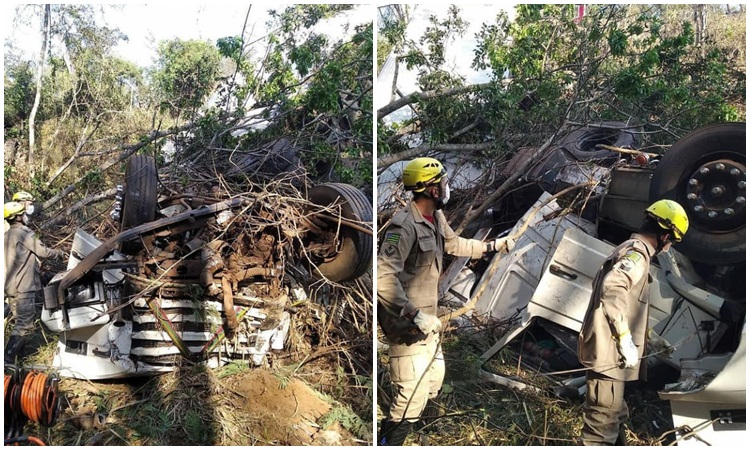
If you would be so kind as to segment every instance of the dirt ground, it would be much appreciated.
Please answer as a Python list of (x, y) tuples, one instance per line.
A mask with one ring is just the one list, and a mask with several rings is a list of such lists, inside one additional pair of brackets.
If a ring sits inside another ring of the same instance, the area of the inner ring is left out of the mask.
[(257, 369), (236, 378), (232, 383), (235, 391), (243, 398), (242, 407), (262, 429), (257, 430), (265, 440), (285, 445), (355, 445), (348, 433), (335, 423), (325, 429), (316, 424), (322, 417), (331, 411), (332, 406), (321, 398), (320, 394), (313, 390), (299, 379), (281, 379), (269, 371)]

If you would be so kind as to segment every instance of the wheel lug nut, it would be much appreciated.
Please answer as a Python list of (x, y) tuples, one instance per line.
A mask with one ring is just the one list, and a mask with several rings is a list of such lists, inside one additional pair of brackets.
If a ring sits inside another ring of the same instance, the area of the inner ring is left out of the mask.
[(736, 168), (732, 168), (730, 171), (730, 174), (734, 176), (738, 175), (740, 174), (740, 170)]
[(745, 197), (741, 196), (740, 196), (735, 199), (736, 203), (740, 204), (744, 204), (746, 200)]
[(697, 199), (697, 194), (693, 193), (691, 193), (687, 195), (687, 197), (689, 200), (693, 200)]
[(745, 181), (741, 181), (738, 183), (738, 187), (741, 189), (744, 189), (746, 187), (746, 183)]
[(689, 185), (694, 186), (698, 185), (698, 180), (694, 178), (693, 178), (688, 181)]
[(724, 188), (720, 186), (716, 186), (711, 189), (712, 194), (719, 195), (724, 193)]
[(709, 217), (711, 218), (715, 218), (717, 216), (717, 212), (715, 211), (710, 211), (708, 214)]
[(724, 211), (725, 214), (728, 215), (732, 215), (734, 214), (734, 210), (731, 208), (726, 208)]
[(719, 170), (724, 170), (725, 167), (724, 164), (720, 163), (717, 163), (715, 166), (716, 169)]
[(694, 211), (699, 212), (703, 211), (704, 208), (700, 205), (696, 205), (694, 208)]
[(710, 169), (707, 167), (702, 167), (699, 171), (701, 174), (705, 174), (709, 172)]

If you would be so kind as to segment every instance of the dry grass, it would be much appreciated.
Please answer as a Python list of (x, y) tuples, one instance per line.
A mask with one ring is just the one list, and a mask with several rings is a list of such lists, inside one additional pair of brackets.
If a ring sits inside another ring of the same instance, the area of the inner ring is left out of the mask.
[[(564, 400), (553, 395), (551, 389), (552, 383), (547, 379), (518, 368), (516, 362), (518, 354), (507, 348), (483, 365), (479, 356), (497, 340), (503, 330), (491, 330), (480, 326), (470, 331), (450, 332), (443, 337), (443, 347), (446, 364), (446, 375), (441, 393), (437, 400), (440, 412), (416, 424), (405, 445), (429, 445), (452, 446), (474, 445), (491, 446), (559, 446), (576, 445), (582, 424), (582, 399)], [(626, 386), (626, 397), (632, 417), (626, 426), (629, 445), (666, 445), (659, 437), (672, 426), (667, 402), (659, 400), (655, 390), (638, 383)], [(539, 393), (515, 390), (479, 379), (480, 368), (493, 373), (510, 376), (541, 389)], [(382, 351), (379, 355), (378, 385), (378, 400), (379, 419), (387, 411), (390, 389), (387, 371), (387, 354)]]
[[(330, 298), (342, 298), (345, 320), (339, 325), (326, 325), (326, 320), (315, 319), (321, 311), (328, 310), (312, 302), (296, 314), (290, 340), (294, 344), (286, 351), (271, 356), (269, 368), (260, 370), (238, 362), (212, 371), (200, 365), (187, 364), (173, 372), (158, 376), (100, 382), (70, 379), (63, 379), (60, 384), (61, 413), (54, 427), (46, 429), (34, 424), (28, 424), (25, 431), (43, 439), (49, 445), (288, 445), (273, 428), (274, 418), (260, 413), (259, 407), (248, 400), (261, 391), (246, 392), (246, 378), (268, 369), (276, 381), (255, 380), (256, 388), (262, 390), (271, 387), (281, 388), (299, 383), (307, 387), (295, 394), (302, 399), (300, 392), (317, 391), (314, 397), (327, 406), (328, 415), (322, 412), (314, 415), (319, 424), (310, 430), (335, 428), (342, 436), (342, 445), (363, 445), (371, 442), (372, 379), (364, 369), (371, 366), (371, 346), (366, 345), (366, 335), (349, 328), (349, 324), (368, 319), (357, 315), (363, 308), (362, 303), (350, 308), (346, 296), (335, 295)], [(43, 345), (25, 360), (23, 366), (42, 370), (49, 365), (56, 350), (56, 336), (48, 334), (49, 343)], [(98, 413), (107, 418), (102, 426), (88, 426), (80, 419)], [(35, 338), (42, 341), (42, 334), (38, 333)]]

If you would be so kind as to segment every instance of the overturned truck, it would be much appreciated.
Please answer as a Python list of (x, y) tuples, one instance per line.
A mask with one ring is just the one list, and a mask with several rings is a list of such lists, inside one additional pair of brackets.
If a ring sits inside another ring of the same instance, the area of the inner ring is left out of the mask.
[(42, 320), (48, 328), (61, 334), (52, 365), (61, 376), (96, 380), (155, 374), (175, 370), (185, 359), (215, 367), (234, 360), (246, 360), (257, 366), (264, 363), (270, 350), (282, 350), (290, 328), (290, 311), (307, 299), (305, 287), (310, 283), (343, 282), (356, 279), (370, 270), (372, 257), (372, 208), (369, 199), (352, 185), (333, 183), (312, 187), (303, 195), (284, 195), (278, 190), (266, 189), (229, 198), (216, 187), (205, 195), (181, 194), (157, 196), (158, 179), (154, 159), (138, 154), (128, 161), (124, 186), (120, 186), (112, 216), (120, 222), (120, 233), (104, 242), (81, 230), (76, 231), (67, 270), (56, 275), (47, 285)]
[[(495, 256), (485, 271), (476, 274), (456, 260), (440, 284), (447, 300), (475, 300), (474, 317), (491, 322), (509, 324), (507, 332), (481, 357), (488, 362), (506, 348), (515, 350), (521, 365), (531, 372), (548, 376), (558, 394), (583, 396), (586, 378), (577, 357), (577, 339), (591, 294), (593, 277), (610, 251), (639, 227), (644, 209), (656, 199), (669, 198), (683, 204), (689, 216), (690, 228), (683, 242), (653, 261), (651, 269), (649, 326), (672, 345), (669, 353), (646, 350), (650, 382), (659, 386), (658, 395), (670, 403), (675, 441), (681, 445), (736, 443), (745, 432), (746, 396), (745, 266), (746, 250), (745, 221), (745, 154), (746, 132), (744, 123), (722, 123), (701, 128), (682, 138), (658, 161), (638, 151), (631, 132), (610, 125), (580, 130), (564, 138), (531, 170), (546, 190), (511, 229), (494, 230), (517, 237), (512, 253)], [(487, 364), (481, 374), (485, 379), (518, 389), (537, 388), (508, 374), (494, 373)], [(594, 181), (582, 195), (553, 197), (568, 187)], [(477, 232), (481, 238), (489, 232), (489, 228)], [(614, 142), (630, 142), (625, 149)]]

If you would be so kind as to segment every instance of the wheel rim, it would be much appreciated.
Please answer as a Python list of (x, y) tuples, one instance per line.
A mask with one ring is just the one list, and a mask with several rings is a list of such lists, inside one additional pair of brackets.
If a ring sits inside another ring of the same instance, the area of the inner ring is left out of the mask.
[(729, 232), (743, 225), (745, 217), (746, 189), (746, 169), (744, 165), (736, 161), (725, 159), (720, 159), (706, 162), (697, 168), (687, 180), (685, 191), (685, 198), (688, 215), (692, 224), (707, 227), (715, 232)]

